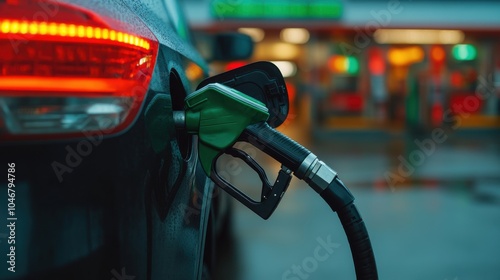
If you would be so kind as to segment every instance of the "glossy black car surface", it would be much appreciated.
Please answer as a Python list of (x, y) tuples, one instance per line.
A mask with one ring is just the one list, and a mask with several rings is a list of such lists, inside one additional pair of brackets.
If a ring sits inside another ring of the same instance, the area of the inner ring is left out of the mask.
[[(222, 218), (219, 207), (222, 195), (213, 196), (213, 185), (199, 165), (195, 138), (174, 130), (171, 111), (182, 109), (184, 97), (207, 75), (208, 67), (193, 46), (189, 30), (177, 1), (168, 0), (150, 1), (118, 0), (65, 0), (51, 2), (46, 11), (42, 6), (38, 9), (26, 11), (25, 18), (34, 17), (33, 12), (61, 10), (65, 7), (75, 7), (119, 26), (124, 25), (139, 37), (154, 37), (158, 43), (156, 59), (146, 93), (131, 123), (122, 129), (112, 131), (94, 130), (83, 135), (47, 135), (40, 131), (26, 136), (8, 132), (9, 114), (5, 113), (9, 105), (5, 96), (10, 94), (0, 88), (0, 103), (4, 108), (0, 114), (0, 148), (0, 161), (6, 176), (9, 163), (15, 164), (15, 247), (15, 272), (8, 270), (11, 231), (4, 225), (0, 228), (1, 279), (197, 279), (208, 278), (213, 260), (216, 222)], [(0, 222), (8, 225), (8, 185), (9, 181), (1, 180), (0, 185)], [(0, 18), (13, 14), (17, 4), (22, 5), (26, 1), (0, 1)], [(8, 74), (0, 72), (0, 83), (9, 79)], [(10, 46), (3, 43), (4, 52)], [(89, 84), (80, 84), (83, 89)]]

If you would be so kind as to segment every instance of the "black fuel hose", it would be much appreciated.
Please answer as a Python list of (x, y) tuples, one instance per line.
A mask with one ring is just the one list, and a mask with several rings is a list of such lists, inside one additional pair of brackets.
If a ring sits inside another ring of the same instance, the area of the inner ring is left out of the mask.
[(346, 234), (350, 246), (356, 273), (357, 279), (369, 280), (378, 279), (377, 269), (374, 255), (367, 229), (362, 218), (353, 202), (354, 199), (346, 199), (349, 195), (346, 194), (349, 192), (341, 180), (337, 176), (333, 181), (320, 195), (333, 211), (337, 213)]
[(323, 162), (319, 161), (315, 155), (293, 140), (270, 127), (266, 122), (249, 125), (241, 136), (242, 140), (246, 141), (263, 151), (292, 170), (297, 177), (304, 180), (316, 191), (317, 191), (333, 211), (337, 213), (346, 234), (350, 246), (356, 273), (357, 280), (373, 280), (378, 279), (376, 264), (374, 255), (368, 233), (363, 220), (353, 202), (354, 198), (334, 171)]

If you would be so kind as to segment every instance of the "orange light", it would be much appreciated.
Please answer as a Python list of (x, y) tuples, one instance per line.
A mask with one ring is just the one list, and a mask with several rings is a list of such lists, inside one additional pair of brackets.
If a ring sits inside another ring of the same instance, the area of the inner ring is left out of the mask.
[(415, 46), (414, 47), (400, 48), (390, 48), (388, 52), (388, 59), (391, 64), (397, 66), (404, 66), (422, 61), (424, 57), (424, 53), (421, 47)]
[(445, 52), (443, 48), (439, 46), (433, 46), (431, 49), (431, 57), (434, 61), (439, 62), (444, 61), (445, 57)]
[(330, 59), (329, 64), (329, 66), (333, 73), (334, 72), (341, 73), (346, 71), (345, 68), (346, 62), (346, 58), (342, 56), (334, 56)]
[(351, 56), (334, 55), (328, 59), (328, 66), (329, 70), (335, 73), (351, 74), (355, 74), (358, 72), (359, 68), (359, 64), (356, 58)]
[(88, 26), (51, 22), (49, 23), (45, 22), (10, 20), (4, 19), (0, 21), (0, 36), (10, 34), (28, 34), (36, 36), (37, 35), (48, 35), (60, 37), (75, 37), (93, 39), (107, 41), (116, 41), (144, 49), (149, 50), (150, 44), (145, 40), (136, 36), (126, 33), (108, 29), (104, 29), (99, 27)]
[(187, 77), (191, 80), (198, 80), (202, 78), (203, 78), (204, 73), (202, 68), (196, 64), (191, 62), (190, 61), (186, 68), (185, 72)]

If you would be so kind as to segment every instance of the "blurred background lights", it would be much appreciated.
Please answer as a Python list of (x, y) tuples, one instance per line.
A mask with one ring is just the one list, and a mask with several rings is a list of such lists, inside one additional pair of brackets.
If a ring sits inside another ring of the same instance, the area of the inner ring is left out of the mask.
[(403, 66), (422, 61), (424, 57), (424, 52), (422, 48), (418, 46), (413, 47), (399, 48), (390, 48), (388, 51), (388, 60), (390, 64), (397, 66)]
[(265, 36), (265, 31), (259, 28), (257, 28), (243, 27), (238, 29), (238, 32), (249, 35), (253, 40), (255, 43), (259, 42), (263, 40)]
[(115, 104), (99, 103), (98, 104), (94, 104), (87, 109), (86, 113), (89, 114), (118, 114), (122, 112), (124, 108), (121, 106)]
[(445, 60), (446, 53), (445, 52), (443, 48), (438, 46), (433, 46), (430, 51), (431, 57), (434, 61), (440, 62)]
[(380, 48), (372, 48), (368, 53), (369, 58), (368, 63), (368, 68), (371, 74), (377, 76), (383, 75), (385, 73), (386, 69), (385, 64), (385, 60), (383, 52)]
[(303, 28), (286, 28), (281, 31), (280, 36), (281, 40), (288, 43), (297, 44), (304, 44), (308, 42), (310, 37), (309, 31)]
[(456, 44), (461, 43), (464, 39), (464, 33), (459, 30), (443, 30), (421, 29), (379, 29), (374, 34), (375, 41), (380, 44)]
[(472, 45), (468, 44), (458, 44), (453, 47), (452, 50), (453, 57), (457, 60), (464, 61), (474, 60), (476, 58), (477, 54), (476, 48)]
[[(491, 220), (500, 218), (500, 140), (500, 97), (495, 93), (500, 91), (500, 1), (482, 1), (464, 0), (458, 5), (451, 1), (309, 0), (180, 0), (192, 17), (191, 24), (201, 33), (236, 31), (250, 35), (256, 43), (252, 57), (245, 60), (209, 63), (214, 74), (259, 61), (272, 61), (284, 76), (290, 105), (288, 117), (280, 131), (318, 151), (325, 158), (340, 165), (335, 167), (346, 183), (354, 188), (370, 211), (365, 212), (376, 226), (368, 228), (378, 246), (385, 249), (377, 253), (377, 262), (400, 261), (397, 265), (381, 267), (381, 273), (388, 279), (500, 279), (500, 251), (490, 245), (492, 241), (500, 242), (500, 224), (476, 219), (474, 215), (459, 215), (463, 220), (444, 219), (446, 225), (415, 233), (414, 228), (425, 228), (430, 216), (437, 224), (452, 213), (475, 213), (479, 210)], [(238, 249), (228, 256), (229, 263), (222, 262), (220, 280), (280, 279), (294, 263), (301, 262), (311, 249), (319, 232), (330, 232), (321, 218), (311, 220), (311, 215), (318, 216), (314, 192), (310, 200), (304, 199), (304, 189), (291, 187), (273, 218), (273, 222), (263, 228), (261, 220), (239, 203), (235, 203), (234, 221), (246, 221), (234, 223)], [(356, 279), (351, 264), (333, 261), (330, 265), (321, 266), (308, 278), (327, 279), (335, 275), (341, 279)], [(398, 257), (400, 243), (414, 245), (416, 239), (433, 241), (423, 250), (412, 250), (412, 258), (420, 265), (411, 273), (393, 267), (406, 265), (405, 260)], [(252, 170), (233, 177), (237, 186), (258, 198), (255, 187), (260, 181)], [(408, 226), (395, 233), (382, 217), (390, 211)], [(414, 155), (425, 154), (432, 144), (437, 152), (420, 163)], [(274, 175), (279, 166), (278, 162), (265, 160), (261, 163)], [(444, 275), (442, 268), (451, 262), (462, 268)], [(412, 175), (399, 180), (401, 170), (416, 169)], [(282, 240), (284, 231), (298, 233), (287, 237), (287, 243)], [(445, 262), (429, 261), (429, 252)], [(290, 270), (289, 279), (305, 278)], [(197, 14), (205, 3), (205, 19)], [(350, 261), (351, 257), (348, 249), (343, 257), (337, 258)], [(276, 252), (295, 258), (274, 258)], [(467, 164), (472, 157), (477, 163), (471, 169)], [(284, 229), (289, 220), (300, 221)], [(298, 199), (306, 205), (297, 211)], [(456, 242), (457, 238), (470, 241), (461, 245)], [(15, 30), (27, 30), (19, 22)], [(477, 262), (470, 266), (471, 253)], [(373, 168), (351, 168), (354, 166), (369, 166)], [(399, 241), (383, 243), (381, 239)], [(393, 189), (399, 190), (398, 195), (393, 195)]]
[(328, 62), (328, 66), (330, 70), (331, 71), (335, 73), (348, 74), (356, 74), (359, 70), (359, 63), (356, 57), (349, 56), (335, 55), (330, 58)]
[(277, 66), (282, 74), (285, 78), (290, 77), (295, 75), (297, 71), (297, 67), (296, 67), (295, 63), (288, 61), (270, 61)]
[(262, 51), (274, 57), (278, 60), (284, 60), (293, 59), (297, 57), (299, 55), (300, 51), (295, 45), (286, 43), (276, 43), (266, 47), (265, 44), (262, 50)]

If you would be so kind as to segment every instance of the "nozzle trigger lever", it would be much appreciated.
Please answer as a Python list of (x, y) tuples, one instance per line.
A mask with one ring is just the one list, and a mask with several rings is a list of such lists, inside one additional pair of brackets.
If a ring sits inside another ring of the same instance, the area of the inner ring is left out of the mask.
[(215, 161), (224, 153), (241, 159), (251, 167), (258, 175), (262, 183), (261, 201), (256, 201), (249, 197), (218, 174), (216, 168), (216, 164), (212, 164), (211, 179), (220, 187), (251, 210), (264, 219), (268, 219), (278, 205), (284, 193), (288, 187), (292, 177), (290, 169), (282, 165), (274, 185), (270, 184), (265, 172), (263, 168), (250, 156), (245, 152), (236, 148), (230, 147), (218, 155)]

